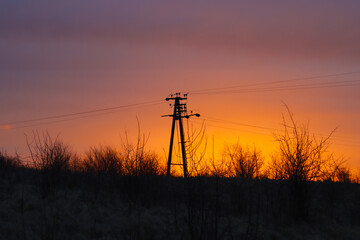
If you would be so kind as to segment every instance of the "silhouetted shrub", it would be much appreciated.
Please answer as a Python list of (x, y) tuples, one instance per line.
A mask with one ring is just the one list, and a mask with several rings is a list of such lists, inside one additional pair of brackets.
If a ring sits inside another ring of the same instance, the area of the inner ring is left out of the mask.
[[(210, 167), (205, 157), (207, 149), (207, 139), (204, 122), (198, 130), (192, 128), (188, 126), (187, 136), (187, 140), (185, 144), (185, 150), (187, 154), (187, 175), (192, 177), (199, 176), (211, 176)], [(183, 169), (182, 169), (181, 175), (183, 175)]]
[(21, 166), (21, 162), (19, 157), (18, 155), (12, 156), (9, 155), (5, 152), (0, 151), (0, 170), (1, 178), (4, 178), (8, 172), (12, 170)]
[(231, 146), (226, 147), (223, 153), (225, 160), (226, 158), (229, 163), (228, 175), (235, 177), (243, 177), (248, 179), (257, 178), (260, 176), (260, 170), (263, 164), (263, 158), (260, 151), (255, 148), (251, 150), (250, 148), (245, 149), (238, 143)]
[(31, 142), (27, 139), (28, 148), (30, 152), (34, 167), (39, 170), (50, 171), (57, 172), (61, 170), (65, 170), (69, 169), (69, 165), (72, 155), (68, 145), (64, 144), (58, 137), (53, 140), (47, 131), (40, 135), (38, 132), (33, 132), (33, 138)]
[(160, 159), (156, 153), (148, 151), (145, 148), (148, 139), (145, 135), (141, 135), (140, 128), (139, 126), (139, 132), (136, 144), (130, 143), (128, 139), (122, 142), (122, 145), (120, 151), (120, 156), (122, 163), (123, 171), (124, 175), (134, 176), (155, 175), (160, 175), (164, 174), (165, 169), (161, 167)]
[(335, 180), (341, 182), (346, 183), (350, 183), (352, 182), (350, 170), (348, 168), (344, 167), (340, 167), (335, 170)]
[(76, 154), (73, 154), (73, 155), (70, 160), (69, 163), (69, 170), (71, 170), (73, 172), (79, 172), (79, 173), (84, 171), (84, 164), (83, 159)]
[(93, 147), (87, 152), (83, 162), (83, 166), (85, 171), (90, 172), (101, 174), (113, 174), (113, 175), (117, 174), (121, 175), (123, 171), (122, 164), (122, 160), (118, 151), (110, 146), (101, 146), (99, 147)]
[(275, 135), (275, 139), (279, 144), (279, 150), (278, 155), (273, 156), (271, 165), (270, 166), (273, 179), (283, 179), (295, 182), (301, 182), (328, 179), (332, 171), (330, 166), (332, 163), (332, 155), (327, 153), (330, 138), (332, 133), (327, 137), (318, 139), (311, 135), (308, 126), (298, 126), (295, 122), (292, 114), (286, 105), (290, 120), (290, 125), (284, 118), (283, 123), (285, 129), (283, 134)]
[(63, 180), (63, 172), (70, 169), (70, 161), (72, 158), (72, 153), (69, 148), (69, 146), (63, 143), (58, 137), (53, 140), (48, 132), (43, 132), (41, 135), (37, 132), (33, 132), (32, 140), (30, 142), (27, 136), (26, 138), (27, 142), (34, 168), (40, 173), (39, 177), (39, 181), (41, 193), (44, 198), (47, 195), (52, 191), (54, 186), (58, 185)]
[(290, 122), (289, 124), (283, 117), (284, 133), (275, 135), (275, 139), (279, 144), (279, 150), (278, 155), (273, 156), (272, 161), (270, 165), (272, 178), (282, 180), (288, 180), (290, 185), (290, 208), (295, 219), (309, 221), (309, 190), (308, 185), (310, 181), (329, 179), (333, 172), (332, 164), (334, 163), (332, 155), (327, 153), (330, 138), (332, 134), (331, 132), (328, 137), (318, 139), (311, 135), (308, 126), (298, 126), (294, 119), (292, 114), (287, 106), (285, 105), (289, 116)]
[(87, 152), (85, 157), (82, 163), (83, 170), (87, 172), (91, 172), (99, 174), (103, 174), (135, 176), (154, 175), (162, 175), (164, 172), (164, 168), (161, 167), (160, 163), (160, 159), (157, 154), (150, 152), (145, 152), (143, 149), (130, 144), (127, 144), (119, 151), (112, 147), (108, 146), (93, 147)]
[(136, 150), (136, 148), (129, 147), (120, 153), (123, 164), (124, 175), (136, 176), (153, 175), (160, 175), (164, 174), (164, 170), (160, 164), (160, 158), (155, 153)]

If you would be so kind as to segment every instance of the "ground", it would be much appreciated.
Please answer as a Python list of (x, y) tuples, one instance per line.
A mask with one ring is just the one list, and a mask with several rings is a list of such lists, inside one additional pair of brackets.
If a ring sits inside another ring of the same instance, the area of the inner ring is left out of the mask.
[[(346, 184), (327, 182), (307, 183), (304, 188), (303, 201), (300, 203), (293, 198), (294, 189), (290, 183), (266, 180), (202, 178), (183, 179), (179, 178), (167, 178), (162, 176), (124, 177), (70, 173), (63, 173), (44, 178), (41, 172), (27, 169), (18, 169), (3, 176), (0, 182), (0, 239), (360, 239), (360, 187), (356, 184)], [(301, 209), (302, 213), (296, 210)]]

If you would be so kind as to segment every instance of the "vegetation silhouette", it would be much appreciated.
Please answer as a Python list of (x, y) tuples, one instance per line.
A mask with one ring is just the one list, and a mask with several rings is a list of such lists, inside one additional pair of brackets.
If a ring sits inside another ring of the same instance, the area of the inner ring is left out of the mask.
[(17, 154), (16, 154), (13, 156), (7, 154), (6, 152), (0, 151), (0, 177), (2, 180), (7, 177), (7, 176), (9, 173), (17, 168), (21, 167), (22, 165), (20, 158), (21, 157)]
[(2, 191), (0, 197), (0, 236), (6, 236), (6, 239), (78, 239), (82, 238), (105, 239), (279, 239), (315, 237), (322, 239), (337, 238), (358, 239), (360, 235), (357, 230), (360, 223), (360, 198), (359, 177), (352, 176), (342, 159), (336, 160), (332, 154), (327, 152), (331, 135), (322, 139), (317, 139), (311, 135), (308, 126), (301, 126), (296, 123), (290, 111), (287, 107), (288, 121), (284, 120), (284, 133), (275, 135), (280, 147), (268, 164), (258, 147), (245, 147), (237, 143), (225, 147), (221, 158), (207, 157), (206, 152), (208, 145), (204, 127), (196, 131), (189, 131), (190, 139), (188, 145), (189, 159), (197, 164), (189, 164), (189, 178), (166, 177), (166, 161), (153, 152), (146, 149), (148, 137), (139, 130), (137, 140), (133, 144), (125, 137), (119, 148), (104, 145), (90, 148), (84, 155), (77, 155), (58, 137), (52, 138), (48, 132), (35, 132), (27, 139), (32, 161), (32, 167), (23, 166), (19, 155), (10, 155), (0, 150), (0, 187)]
[(332, 155), (327, 153), (330, 137), (336, 129), (335, 129), (326, 137), (318, 140), (313, 136), (311, 136), (308, 126), (300, 126), (296, 123), (290, 110), (286, 104), (285, 106), (291, 123), (286, 122), (284, 115), (283, 118), (284, 133), (275, 135), (275, 139), (279, 144), (279, 153), (273, 157), (271, 165), (272, 174), (274, 179), (283, 179), (298, 183), (302, 182), (327, 179), (332, 169), (327, 168), (331, 162)]
[(231, 146), (226, 146), (223, 153), (224, 157), (229, 159), (227, 161), (230, 163), (228, 173), (232, 177), (240, 177), (249, 179), (253, 179), (261, 177), (260, 171), (262, 167), (264, 161), (261, 152), (255, 148), (251, 149), (247, 148), (247, 149), (243, 148), (239, 143), (237, 143)]

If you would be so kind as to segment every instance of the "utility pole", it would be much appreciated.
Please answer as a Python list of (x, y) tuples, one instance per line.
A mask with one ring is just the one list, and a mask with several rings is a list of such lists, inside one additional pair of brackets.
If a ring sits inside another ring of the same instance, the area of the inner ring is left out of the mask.
[[(170, 142), (167, 169), (167, 176), (170, 176), (170, 173), (171, 165), (182, 165), (184, 174), (184, 176), (186, 179), (188, 175), (187, 170), (187, 159), (185, 143), (184, 130), (182, 120), (184, 118), (189, 118), (192, 116), (200, 117), (200, 114), (192, 114), (194, 113), (188, 114), (187, 111), (187, 105), (186, 103), (182, 103), (183, 100), (187, 100), (187, 94), (184, 94), (181, 96), (180, 92), (175, 94), (171, 94), (170, 97), (169, 97), (164, 100), (169, 101), (174, 101), (174, 110), (172, 115), (163, 115), (162, 117), (173, 117), (172, 124)], [(182, 156), (182, 164), (174, 163), (171, 162), (172, 158), (172, 154), (174, 137), (175, 127), (176, 121), (178, 121), (180, 133), (180, 137)]]

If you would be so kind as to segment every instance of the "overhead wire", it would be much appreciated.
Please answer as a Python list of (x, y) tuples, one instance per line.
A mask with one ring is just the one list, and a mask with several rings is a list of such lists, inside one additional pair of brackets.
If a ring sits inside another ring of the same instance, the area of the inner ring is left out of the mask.
[[(238, 122), (221, 119), (202, 115), (200, 119), (194, 119), (197, 120), (204, 120), (209, 121), (215, 123), (222, 123), (234, 125), (238, 125), (244, 127), (248, 127), (263, 130), (267, 130), (276, 132), (280, 132), (284, 131), (280, 129), (267, 127), (249, 124), (246, 124)], [(359, 144), (360, 142), (358, 138), (348, 137), (350, 136), (348, 136), (335, 135), (330, 138), (332, 138), (342, 142), (347, 142), (351, 144)], [(322, 137), (326, 136), (326, 134), (315, 133), (314, 135)], [(241, 130), (237, 128), (225, 127), (228, 129), (236, 130)], [(224, 128), (224, 126), (214, 125), (208, 125), (211, 126), (220, 127)], [(251, 132), (252, 133), (257, 133), (258, 135), (258, 132)], [(242, 129), (241, 129), (242, 132), (244, 130)], [(246, 132), (250, 132), (251, 131), (248, 131)]]
[[(273, 135), (269, 133), (259, 132), (252, 131), (236, 128), (227, 126), (219, 125), (218, 121), (217, 123), (216, 121), (214, 125), (213, 123), (209, 124), (207, 122), (206, 126), (208, 126), (212, 127), (225, 129), (239, 131), (250, 133), (252, 133), (262, 135), (273, 136)], [(204, 119), (195, 119), (195, 118), (191, 120), (192, 123), (199, 124), (203, 124), (199, 122), (200, 120), (203, 121)], [(207, 119), (204, 120), (206, 121), (210, 121), (211, 123), (211, 120)]]
[[(224, 87), (195, 90), (187, 91), (191, 94), (198, 94), (243, 93), (274, 91), (288, 91), (309, 89), (343, 87), (356, 86), (360, 85), (360, 80), (344, 80), (309, 83), (285, 85), (277, 85), (284, 83), (292, 83), (296, 82), (316, 79), (336, 77), (348, 75), (360, 74), (360, 71), (353, 71), (351, 72), (347, 72), (332, 74), (290, 79), (273, 81), (239, 85)], [(128, 110), (148, 105), (149, 104), (157, 104), (165, 101), (163, 100), (153, 100), (155, 101), (150, 101), (118, 106), (71, 113), (23, 120), (16, 121), (0, 124), (1, 125), (17, 125), (27, 123), (36, 123), (28, 125), (11, 127), (10, 129), (15, 129), (31, 127), (73, 120), (91, 117), (115, 112)], [(205, 116), (206, 120), (219, 123), (221, 122), (231, 124), (263, 130), (280, 131), (279, 129), (271, 128), (267, 127), (235, 122), (216, 118), (208, 117)], [(238, 129), (221, 126), (224, 128), (235, 130), (240, 130)], [(55, 120), (57, 121), (45, 122), (49, 120)], [(178, 158), (180, 155), (180, 148), (179, 151)]]
[(341, 87), (360, 86), (360, 80), (348, 80), (344, 81), (336, 81), (317, 83), (300, 84), (294, 85), (275, 86), (271, 87), (267, 87), (247, 88), (242, 88), (230, 90), (208, 91), (190, 93), (193, 95), (217, 94), (240, 93), (247, 93), (277, 91), (285, 91), (304, 90), (311, 89), (328, 88)]
[(309, 80), (325, 78), (336, 77), (348, 75), (351, 75), (360, 74), (360, 71), (351, 71), (353, 72), (349, 72), (337, 73), (333, 74), (319, 75), (307, 77), (296, 78), (281, 80), (270, 81), (266, 81), (255, 83), (249, 84), (235, 85), (231, 86), (214, 88), (189, 90), (188, 93), (193, 94), (200, 94), (201, 92), (205, 92), (222, 90), (238, 88), (254, 87), (255, 86), (269, 85), (282, 83), (295, 82)]
[(56, 115), (38, 118), (29, 119), (16, 121), (8, 122), (4, 123), (0, 123), (0, 125), (12, 125), (26, 123), (33, 122), (37, 122), (46, 120), (50, 120), (54, 119), (63, 118), (74, 116), (89, 114), (94, 113), (103, 112), (120, 109), (133, 107), (153, 103), (157, 103), (164, 102), (164, 100), (155, 100), (153, 101), (149, 101), (131, 104), (123, 105), (112, 107), (97, 109), (85, 111), (70, 113), (66, 114)]
[(40, 123), (36, 123), (28, 125), (11, 127), (9, 129), (5, 129), (7, 130), (20, 129), (32, 127), (36, 127), (46, 125), (58, 123), (71, 121), (79, 119), (91, 118), (92, 117), (101, 116), (107, 114), (111, 114), (125, 111), (152, 106), (158, 105), (163, 103), (159, 102), (161, 103), (155, 103), (144, 105), (131, 107), (124, 109), (119, 109), (115, 111), (110, 111), (98, 113), (91, 114), (89, 115), (79, 116), (71, 118), (67, 118), (53, 121), (47, 122), (49, 121), (40, 121)]
[[(349, 75), (360, 74), (360, 71), (353, 71), (351, 72), (347, 72), (332, 74), (312, 76), (313, 77), (307, 77), (291, 79), (257, 83), (249, 84), (238, 85), (225, 87), (214, 88), (195, 90), (188, 91), (188, 93), (193, 95), (202, 94), (218, 94), (241, 93), (267, 92), (270, 91), (289, 91), (311, 89), (328, 88), (343, 87), (360, 86), (360, 80), (345, 80), (327, 81), (307, 83), (292, 84), (296, 82), (310, 80), (315, 79), (319, 79)], [(211, 118), (207, 117), (207, 121), (227, 123), (239, 125), (241, 126), (274, 131), (282, 131), (278, 129), (271, 128), (249, 124), (230, 122), (232, 121), (222, 121), (221, 119)], [(339, 136), (332, 136), (332, 138), (336, 139), (353, 144), (358, 144), (358, 139), (354, 138)], [(324, 137), (324, 134), (314, 134), (320, 136)], [(284, 83), (291, 83), (289, 84), (282, 84)], [(225, 126), (219, 126), (223, 128)]]
[[(311, 83), (294, 85), (257, 88), (239, 89), (223, 91), (213, 91), (214, 90), (219, 90), (232, 89), (242, 87), (256, 86), (263, 85), (270, 85), (275, 83), (292, 82), (296, 81), (305, 80), (315, 79), (327, 77), (333, 77), (356, 74), (360, 74), (360, 71), (354, 71), (350, 72), (338, 73), (334, 74), (320, 75), (309, 77), (291, 79), (275, 81), (233, 86), (200, 90), (195, 90), (189, 91), (189, 93), (198, 94), (204, 94), (227, 93), (244, 93), (248, 92), (271, 91), (296, 90), (314, 88), (334, 87), (349, 86), (360, 85), (360, 80), (354, 80), (336, 81), (315, 83)], [(71, 113), (44, 117), (38, 118), (28, 119), (4, 123), (0, 123), (0, 125), (6, 126), (7, 125), (16, 125), (25, 123), (36, 122), (55, 119), (67, 118), (73, 116), (85, 115), (87, 114), (105, 112), (118, 109), (129, 108), (146, 104), (153, 103), (163, 102), (165, 100), (152, 100), (154, 101), (149, 101), (131, 104), (105, 108), (91, 110)], [(211, 90), (212, 92), (207, 92)]]
[(226, 120), (221, 119), (208, 116), (206, 116), (202, 115), (201, 117), (207, 120), (209, 120), (221, 122), (228, 123), (232, 124), (237, 125), (248, 127), (262, 129), (268, 130), (279, 131), (278, 129), (268, 127), (260, 126), (249, 124), (242, 123)]
[[(206, 119), (206, 120), (223, 122), (224, 123), (228, 123), (232, 124), (237, 125), (248, 127), (263, 129), (267, 130), (278, 131), (280, 132), (284, 130), (279, 129), (255, 125), (247, 124), (242, 123), (233, 121), (216, 118), (202, 115), (202, 117)], [(353, 137), (337, 135), (332, 137), (347, 139), (348, 140), (360, 140), (357, 138), (353, 138)], [(325, 136), (326, 134), (315, 133), (317, 134), (315, 135), (321, 136)], [(292, 128), (291, 126), (287, 126), (287, 127)]]
[[(221, 119), (202, 115), (202, 119), (203, 118), (209, 121), (227, 123), (235, 125), (239, 125), (241, 126), (255, 128), (269, 130), (278, 132), (282, 132), (283, 130), (280, 129), (267, 127), (249, 124), (246, 124), (238, 122)], [(331, 137), (334, 138), (336, 138), (343, 141), (346, 141), (354, 143), (359, 143), (360, 138), (356, 138), (347, 136), (337, 135), (335, 135)], [(326, 137), (326, 134), (316, 133), (314, 134), (321, 137)], [(291, 128), (293, 127), (289, 126), (287, 127)]]

